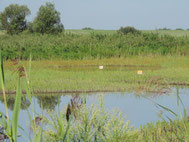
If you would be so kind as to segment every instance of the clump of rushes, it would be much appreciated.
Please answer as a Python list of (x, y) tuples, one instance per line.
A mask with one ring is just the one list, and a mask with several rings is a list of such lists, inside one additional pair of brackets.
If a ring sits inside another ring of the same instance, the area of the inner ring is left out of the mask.
[(12, 142), (17, 142), (18, 132), (18, 127), (19, 115), (21, 104), (21, 92), (20, 79), (23, 75), (24, 77), (24, 71), (23, 67), (19, 66), (17, 69), (18, 75), (18, 79), (16, 95), (15, 103), (12, 118), (12, 120), (10, 120), (8, 112), (6, 96), (5, 91), (5, 82), (4, 73), (3, 62), (2, 57), (0, 52), (0, 60), (1, 66), (0, 68), (1, 82), (3, 93), (5, 106), (6, 112), (6, 119), (3, 117), (1, 117), (1, 127), (3, 130), (3, 137), (8, 139)]
[[(75, 110), (77, 110), (77, 114), (76, 117), (75, 117), (73, 112), (69, 112), (73, 110), (70, 103), (65, 111), (65, 112), (57, 114), (55, 112), (48, 114), (51, 116), (51, 120), (48, 120), (48, 124), (52, 124), (47, 128), (47, 130), (45, 133), (45, 139), (51, 141), (58, 141), (63, 139), (63, 137), (65, 141), (68, 141), (67, 137), (71, 141), (123, 141), (131, 139), (135, 136), (136, 132), (130, 125), (129, 127), (129, 121), (128, 121), (123, 117), (121, 112), (114, 110), (113, 112), (109, 112), (105, 109), (103, 99), (99, 99), (99, 104), (95, 105), (87, 106), (85, 102), (86, 102), (86, 98), (85, 97), (83, 103), (78, 104), (80, 105), (79, 109), (75, 109), (79, 107), (74, 107), (74, 111)], [(61, 123), (59, 123), (59, 119), (61, 115)], [(69, 113), (69, 120), (67, 117)], [(78, 106), (77, 102), (76, 105), (73, 106)], [(59, 131), (61, 127), (62, 131)], [(71, 119), (74, 117), (75, 119)], [(63, 136), (61, 139), (61, 135)], [(65, 136), (66, 134), (66, 138), (65, 140)], [(68, 129), (69, 126), (69, 131)]]
[(30, 141), (35, 140), (33, 141), (38, 142), (42, 141), (42, 124), (38, 129), (38, 122), (34, 121), (33, 122), (32, 117), (34, 120), (38, 117), (35, 117), (32, 100), (31, 93), (30, 85), (29, 78), (30, 80), (31, 64), (31, 55), (30, 57), (29, 68), (29, 72), (27, 73), (26, 69), (19, 60), (15, 59), (12, 61), (14, 66), (16, 66), (16, 68), (14, 72), (18, 74), (18, 79), (16, 95), (13, 112), (12, 119), (9, 118), (7, 105), (7, 101), (5, 91), (5, 84), (4, 71), (2, 57), (0, 53), (0, 59), (1, 59), (0, 63), (1, 63), (0, 71), (1, 83), (3, 92), (5, 108), (6, 110), (6, 115), (4, 115), (1, 111), (0, 114), (0, 128), (1, 132), (0, 134), (0, 138), (5, 139), (9, 139), (10, 142), (17, 142), (17, 137), (22, 135), (18, 134), (18, 128), (19, 128), (23, 131), (24, 131), (18, 124), (19, 120), (19, 116), (21, 105), (21, 97), (22, 93), (21, 84), (21, 80), (22, 76), (24, 81), (25, 78), (26, 84), (26, 88), (27, 95), (31, 104), (32, 112), (33, 114), (31, 115), (28, 110), (28, 115), (30, 119), (32, 128), (34, 133), (34, 135), (32, 139), (29, 137), (30, 140), (26, 139), (28, 138), (22, 137), (28, 141)]
[(75, 118), (76, 120), (76, 118), (79, 114), (77, 113), (79, 112), (78, 109), (79, 111), (82, 107), (83, 103), (83, 99), (77, 95), (75, 95), (71, 100), (69, 105), (68, 103), (67, 113), (69, 108), (71, 113), (69, 114), (73, 114), (73, 115)]

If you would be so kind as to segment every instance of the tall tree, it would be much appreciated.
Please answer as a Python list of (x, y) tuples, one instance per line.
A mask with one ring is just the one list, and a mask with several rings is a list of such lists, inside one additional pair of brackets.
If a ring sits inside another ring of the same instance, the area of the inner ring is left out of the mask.
[(5, 9), (0, 15), (0, 19), (2, 27), (2, 28), (6, 30), (8, 34), (17, 34), (25, 30), (26, 28), (26, 16), (30, 14), (30, 10), (25, 5), (21, 5), (21, 6), (17, 4), (12, 4), (5, 8)]
[(53, 33), (62, 32), (64, 28), (63, 24), (61, 23), (60, 14), (55, 8), (54, 4), (48, 2), (48, 3), (45, 4), (40, 7), (36, 17), (33, 23), (33, 28), (35, 32), (38, 32), (43, 34), (44, 33)]

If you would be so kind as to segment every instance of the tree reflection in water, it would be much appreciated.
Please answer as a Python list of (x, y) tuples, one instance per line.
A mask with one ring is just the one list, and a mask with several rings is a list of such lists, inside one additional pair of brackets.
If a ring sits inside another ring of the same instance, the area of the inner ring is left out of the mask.
[[(26, 98), (28, 97), (23, 95), (21, 99), (21, 110), (25, 110), (29, 108), (30, 104), (30, 101)], [(7, 96), (7, 107), (12, 111), (13, 111), (15, 102), (15, 96)], [(4, 102), (4, 100), (2, 96), (1, 95), (0, 100), (3, 104)]]
[(41, 109), (48, 110), (55, 110), (55, 107), (60, 103), (61, 97), (60, 95), (56, 95), (52, 94), (54, 95), (47, 95), (49, 96), (45, 95), (40, 95), (36, 96), (37, 100), (38, 103)]

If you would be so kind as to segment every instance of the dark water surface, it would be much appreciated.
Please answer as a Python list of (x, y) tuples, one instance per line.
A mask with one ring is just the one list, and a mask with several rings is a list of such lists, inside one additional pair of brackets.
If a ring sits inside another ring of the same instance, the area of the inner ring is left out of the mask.
[[(152, 100), (166, 107), (167, 107), (177, 113), (179, 113), (179, 110), (176, 103), (177, 103), (176, 92), (179, 91), (179, 95), (183, 102), (185, 106), (186, 110), (188, 110), (189, 112), (189, 89), (180, 89), (178, 90), (174, 87), (172, 92), (166, 95), (148, 94), (143, 94), (137, 95), (134, 93), (102, 93), (90, 94), (86, 94), (87, 100), (87, 105), (98, 103), (98, 100), (99, 96), (103, 96), (106, 108), (111, 111), (112, 109), (117, 108), (121, 111), (122, 111), (124, 115), (126, 115), (127, 120), (130, 120), (131, 124), (137, 128), (139, 128), (141, 124), (142, 125), (146, 124), (151, 121), (157, 122), (159, 120), (163, 120), (158, 116), (162, 113), (159, 108), (156, 107), (154, 103), (149, 100)], [(42, 115), (42, 114), (46, 115), (46, 110), (51, 109), (55, 110), (56, 112), (58, 109), (58, 104), (61, 109), (63, 109), (67, 107), (67, 105), (70, 101), (74, 94), (67, 94), (59, 95), (53, 94), (55, 95), (43, 95), (33, 96), (33, 100), (34, 108), (37, 114)], [(27, 113), (27, 108), (30, 112), (31, 111), (31, 107), (29, 102), (28, 101), (28, 100), (23, 98), (22, 101), (22, 109), (20, 112), (20, 119), (19, 123), (24, 130), (27, 135), (29, 134), (29, 119)], [(8, 105), (10, 117), (14, 106), (14, 97), (9, 97), (8, 100)], [(1, 96), (0, 103), (0, 111), (5, 113), (5, 109), (2, 97)], [(164, 118), (166, 114), (167, 115), (173, 119), (176, 118), (171, 114), (164, 112), (163, 113)], [(40, 104), (42, 104), (44, 111), (40, 106)], [(20, 139), (20, 141), (24, 141), (26, 140)], [(146, 97), (141, 97), (141, 96), (145, 96)], [(181, 106), (181, 110), (183, 110), (182, 108)]]

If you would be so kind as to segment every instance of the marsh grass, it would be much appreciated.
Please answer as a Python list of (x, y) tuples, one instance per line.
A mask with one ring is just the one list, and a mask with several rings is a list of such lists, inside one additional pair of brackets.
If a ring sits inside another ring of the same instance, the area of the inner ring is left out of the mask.
[[(140, 131), (140, 136), (138, 140), (139, 141), (168, 141), (172, 142), (173, 141), (180, 142), (184, 142), (189, 140), (189, 122), (188, 115), (186, 111), (186, 109), (179, 95), (179, 89), (178, 87), (175, 96), (172, 98), (177, 101), (176, 102), (175, 104), (177, 107), (177, 111), (174, 111), (169, 108), (162, 105), (148, 98), (147, 99), (151, 101), (157, 108), (163, 112), (164, 116), (162, 115), (159, 116), (162, 118), (162, 121), (158, 121), (157, 123), (151, 122), (143, 126), (141, 126)], [(171, 114), (171, 115), (175, 117), (171, 118), (166, 114)]]
[[(118, 59), (118, 58), (107, 59), (97, 60), (85, 60), (81, 61), (75, 60), (52, 60), (32, 61), (32, 68), (30, 78), (30, 85), (32, 85), (32, 91), (50, 92), (59, 93), (57, 92), (79, 91), (83, 92), (88, 91), (88, 92), (93, 91), (137, 91), (145, 88), (150, 80), (155, 77), (158, 77), (166, 80), (166, 84), (186, 84), (186, 86), (189, 82), (189, 73), (188, 75), (189, 68), (188, 64), (189, 60), (188, 57), (177, 56), (179, 57), (171, 56), (164, 57), (162, 56), (155, 57), (131, 57)], [(5, 75), (7, 84), (5, 89), (8, 91), (12, 91), (16, 90), (16, 83), (17, 79), (16, 73), (13, 73), (16, 68), (12, 66), (12, 62), (8, 61), (4, 63), (6, 71)], [(26, 61), (21, 61), (25, 67), (29, 66)], [(142, 70), (143, 74), (138, 76), (137, 70)], [(99, 70), (99, 64), (104, 66), (104, 70)], [(27, 85), (24, 83), (21, 84), (25, 87)], [(30, 70), (27, 67), (26, 70)], [(21, 80), (25, 80), (22, 77)]]
[(152, 55), (159, 56), (157, 55), (165, 56), (170, 55), (181, 56), (188, 56), (189, 52), (188, 48), (189, 40), (188, 36), (179, 37), (167, 35), (161, 35), (157, 33), (144, 33), (139, 35), (127, 34), (129, 35), (110, 34), (106, 34), (95, 32), (88, 34), (82, 33), (84, 30), (79, 34), (71, 33), (67, 33), (55, 35), (50, 35), (46, 34), (42, 35), (38, 34), (31, 34), (25, 33), (18, 35), (11, 36), (7, 35), (0, 35), (0, 39), (1, 41), (0, 46), (2, 49), (2, 54), (6, 60), (18, 58), (20, 54), (22, 59), (29, 59), (30, 52), (33, 56), (33, 60), (55, 59), (74, 60), (96, 59), (119, 58), (124, 58), (130, 56), (147, 56)]
[[(82, 103), (78, 105), (82, 107), (74, 107), (74, 111), (77, 111), (77, 116), (72, 113), (70, 113), (70, 118), (68, 121), (67, 116), (68, 108), (62, 112), (59, 111), (58, 114), (55, 112), (50, 112), (49, 114), (51, 117), (50, 121), (48, 118), (48, 120), (50, 125), (46, 132), (45, 133), (45, 137), (47, 141), (57, 141), (61, 140), (65, 138), (65, 134), (67, 135), (66, 138), (70, 137), (69, 138), (69, 140), (68, 139), (64, 139), (64, 141), (118, 141), (130, 140), (128, 139), (135, 135), (135, 131), (130, 131), (134, 129), (129, 125), (129, 121), (126, 121), (121, 112), (115, 110), (111, 112), (105, 109), (103, 100), (101, 95), (101, 99), (99, 100), (99, 104), (95, 105), (91, 105), (90, 107), (86, 106), (86, 103)], [(73, 105), (71, 108), (71, 112), (73, 111)], [(64, 131), (68, 128), (69, 126), (69, 131)], [(85, 97), (83, 102), (87, 101)], [(59, 118), (61, 118), (61, 121), (59, 121)]]
[[(1, 128), (3, 129), (3, 133), (4, 137), (9, 139), (12, 142), (17, 142), (18, 132), (18, 127), (19, 127), (18, 123), (19, 119), (19, 115), (21, 104), (21, 94), (20, 79), (22, 71), (23, 70), (19, 70), (18, 77), (17, 90), (16, 95), (15, 104), (12, 117), (12, 120), (10, 120), (8, 112), (7, 101), (5, 91), (5, 85), (4, 70), (2, 58), (1, 54), (1, 50), (0, 52), (0, 61), (1, 65), (0, 69), (1, 79), (1, 83), (3, 92), (3, 96), (5, 105), (6, 112), (6, 116), (7, 117), (2, 117), (2, 124)], [(6, 121), (5, 119), (6, 118)]]
[[(31, 68), (31, 61), (30, 59), (29, 67), (29, 71), (28, 75), (27, 72), (24, 66), (19, 61), (15, 60), (12, 64), (16, 66), (16, 70), (15, 70), (17, 77), (18, 75), (17, 81), (18, 79), (16, 95), (13, 106), (12, 119), (9, 119), (7, 101), (8, 100), (4, 89), (5, 83), (4, 72), (3, 63), (1, 59), (1, 70), (0, 68), (1, 77), (1, 82), (3, 91), (5, 108), (6, 110), (6, 115), (4, 115), (1, 111), (1, 115), (0, 119), (1, 119), (0, 127), (2, 130), (1, 136), (5, 137), (1, 140), (3, 140), (7, 139), (12, 142), (16, 142), (18, 141), (18, 137), (22, 136), (26, 141), (29, 141), (25, 136), (18, 132), (18, 128), (19, 129), (24, 132), (24, 128), (23, 130), (19, 125), (19, 121), (20, 111), (22, 103), (21, 104), (22, 97), (21, 80), (21, 78), (25, 78), (22, 81), (25, 81), (26, 83), (25, 89), (27, 93), (27, 98), (28, 96), (32, 109), (33, 117), (35, 120), (35, 116), (32, 102), (31, 95), (29, 80)], [(42, 128), (41, 126), (39, 130), (38, 127), (35, 123), (35, 121), (32, 121), (32, 115), (31, 115), (28, 110), (28, 115), (30, 119), (32, 128), (34, 133), (34, 138), (33, 138), (35, 142), (39, 142), (42, 141)]]

